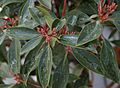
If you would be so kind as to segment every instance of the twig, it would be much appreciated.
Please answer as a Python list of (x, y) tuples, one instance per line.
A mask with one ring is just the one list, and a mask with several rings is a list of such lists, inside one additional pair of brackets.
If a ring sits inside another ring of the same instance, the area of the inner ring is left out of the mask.
[(112, 88), (112, 87), (114, 84), (114, 82), (112, 82), (105, 88)]
[(33, 83), (29, 81), (28, 80), (27, 84), (33, 86), (37, 88), (41, 88), (39, 84)]

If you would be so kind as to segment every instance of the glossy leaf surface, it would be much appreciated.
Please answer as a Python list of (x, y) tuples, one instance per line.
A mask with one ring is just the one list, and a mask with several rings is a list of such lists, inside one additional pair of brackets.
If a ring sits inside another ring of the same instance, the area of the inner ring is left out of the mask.
[(20, 55), (21, 45), (19, 40), (15, 39), (14, 39), (10, 47), (8, 54), (8, 64), (10, 67), (10, 68), (14, 74), (20, 73), (21, 62), (20, 61)]
[(40, 82), (43, 88), (46, 88), (49, 84), (51, 72), (52, 66), (52, 51), (50, 47), (48, 46), (44, 48), (44, 51), (40, 57), (40, 59), (38, 69), (38, 74)]

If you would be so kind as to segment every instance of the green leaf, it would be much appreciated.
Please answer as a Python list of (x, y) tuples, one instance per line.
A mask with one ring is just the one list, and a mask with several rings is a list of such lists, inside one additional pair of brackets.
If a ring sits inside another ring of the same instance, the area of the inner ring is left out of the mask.
[(81, 32), (79, 36), (78, 42), (78, 46), (85, 44), (96, 39), (102, 34), (103, 27), (98, 21), (95, 23), (90, 23), (84, 27), (84, 28)]
[(48, 45), (44, 50), (44, 51), (41, 56), (40, 59), (38, 69), (38, 73), (40, 84), (41, 84), (43, 88), (47, 88), (47, 87), (49, 84), (51, 72), (52, 66), (52, 51), (50, 47)]
[(3, 78), (11, 78), (12, 76), (11, 77), (9, 66), (5, 63), (0, 62), (0, 69), (1, 73), (0, 71), (0, 77)]
[(80, 27), (79, 29), (79, 31), (81, 27), (82, 28), (85, 24), (85, 23), (89, 21), (88, 18), (89, 20), (89, 16), (86, 14), (77, 9), (73, 9), (75, 10), (70, 11), (67, 21), (68, 29), (70, 31), (74, 31), (75, 29), (75, 27)]
[(116, 10), (116, 11), (120, 11), (120, 1), (118, 0), (114, 0), (117, 4), (118, 6)]
[[(6, 22), (4, 20), (0, 18), (0, 26), (3, 26), (3, 24), (1, 23)], [(2, 32), (2, 29), (0, 29), (0, 32)]]
[(45, 24), (45, 23), (42, 16), (41, 17), (36, 8), (29, 8), (29, 11), (32, 17), (37, 23), (41, 25)]
[(111, 41), (112, 43), (119, 47), (120, 47), (120, 40), (115, 40)]
[(83, 47), (87, 50), (92, 52), (93, 53), (98, 54), (99, 50), (98, 52), (96, 48), (95, 45), (98, 46), (99, 46), (99, 43), (101, 43), (96, 40), (93, 41), (88, 43), (84, 46)]
[(77, 61), (82, 65), (88, 69), (100, 74), (102, 74), (102, 69), (100, 61), (98, 57), (92, 53), (83, 49), (76, 48), (72, 48), (73, 54)]
[(73, 26), (75, 26), (77, 22), (78, 17), (76, 15), (72, 15), (68, 17), (68, 19), (67, 24)]
[(27, 52), (28, 52), (36, 47), (40, 42), (42, 38), (43, 37), (39, 36), (37, 37), (36, 37), (27, 42), (22, 48), (21, 50), (21, 54), (23, 54)]
[(113, 22), (116, 27), (120, 33), (120, 20), (118, 19), (116, 20), (113, 21)]
[(56, 28), (57, 30), (55, 31), (58, 31), (62, 29), (65, 25), (66, 23), (66, 19), (63, 19), (59, 20), (61, 19), (58, 19), (54, 20), (54, 21), (52, 25), (52, 28)]
[(0, 46), (2, 44), (6, 36), (6, 33), (0, 31)]
[(33, 8), (34, 6), (34, 4), (36, 0), (24, 0), (24, 3), (22, 5), (20, 11), (19, 9), (19, 13), (20, 19), (18, 24), (20, 28), (21, 27), (33, 28), (37, 27), (39, 24), (35, 21), (33, 20), (35, 19), (32, 19), (29, 9), (29, 8)]
[(114, 0), (118, 3), (120, 3), (120, 1), (118, 0)]
[(80, 74), (80, 79), (77, 80), (74, 85), (74, 88), (90, 88), (88, 87), (89, 85), (89, 74), (87, 70), (86, 72), (85, 68), (82, 72), (81, 76)]
[(5, 6), (0, 13), (0, 18), (5, 18), (3, 17), (8, 16), (9, 18), (10, 8), (7, 6)]
[(52, 88), (66, 88), (67, 82), (68, 84), (69, 74), (69, 68), (67, 56), (66, 54), (64, 60), (62, 60), (55, 70), (54, 72), (53, 79), (53, 84)]
[(120, 32), (120, 20), (119, 15), (120, 17), (120, 11), (117, 11), (113, 13), (111, 17), (110, 15), (111, 20), (119, 32)]
[[(62, 60), (64, 59), (65, 54), (65, 50), (64, 46), (58, 43), (56, 43), (55, 47), (53, 49), (53, 62), (57, 67), (61, 61)], [(57, 51), (57, 52), (56, 53), (56, 51)], [(61, 52), (63, 53), (60, 53)]]
[(52, 37), (51, 42), (50, 43), (52, 49), (55, 45), (57, 40), (57, 38), (53, 37)]
[(21, 64), (20, 57), (20, 53), (21, 45), (19, 40), (15, 39), (13, 40), (8, 52), (8, 66), (9, 64), (11, 71), (12, 69), (12, 72), (16, 73), (14, 74), (20, 73), (20, 68)]
[(52, 88), (53, 80), (53, 74), (51, 74), (49, 85), (49, 88)]
[(77, 44), (77, 43), (79, 36), (77, 35), (65, 35), (60, 38), (60, 42), (65, 45), (72, 46), (76, 46)]
[(81, 79), (79, 77), (73, 74), (69, 74), (69, 79), (68, 83), (71, 83), (76, 80)]
[[(79, 77), (84, 67), (80, 64), (77, 64), (73, 70), (73, 74)], [(74, 58), (74, 57), (73, 56), (73, 58)]]
[(39, 24), (32, 19), (28, 19), (27, 21), (26, 19), (24, 23), (20, 23), (17, 27), (25, 27), (31, 29), (33, 29), (39, 25)]
[[(95, 1), (93, 0), (82, 0), (79, 4), (79, 6), (78, 8), (80, 9), (77, 9), (89, 15), (97, 14), (97, 5)], [(89, 8), (89, 9), (88, 10), (88, 8)]]
[(42, 4), (46, 7), (50, 9), (51, 9), (52, 5), (51, 4), (51, 0), (39, 0), (41, 4)]
[(6, 45), (3, 43), (4, 44), (0, 45), (0, 61), (2, 61), (2, 62), (7, 60), (7, 55), (6, 57), (7, 52), (6, 49)]
[(72, 47), (74, 57), (75, 57), (78, 62), (85, 67), (95, 72), (105, 76), (106, 77), (111, 79), (116, 82), (119, 82), (119, 69), (116, 61), (115, 60), (116, 56), (115, 58), (115, 54), (114, 51), (112, 47), (107, 40), (104, 40), (102, 48), (100, 55), (100, 59), (95, 55), (92, 53), (83, 49), (73, 48)]
[(45, 20), (49, 27), (50, 28), (52, 28), (52, 24), (54, 20), (54, 19), (50, 13), (51, 12), (41, 6), (40, 6), (36, 8), (40, 9), (39, 10), (44, 16)]
[(13, 88), (14, 85), (10, 85), (0, 84), (0, 88)]
[(116, 34), (117, 30), (113, 29), (115, 30), (112, 30), (108, 38), (110, 39), (111, 38)]
[(53, 18), (46, 15), (45, 17), (44, 15), (45, 19), (45, 20), (47, 24), (49, 27), (50, 28), (52, 28), (52, 24), (54, 20), (53, 19)]
[(8, 35), (10, 35), (12, 37), (17, 38), (21, 40), (28, 40), (33, 38), (39, 36), (39, 33), (36, 31), (35, 30), (23, 27), (16, 27), (8, 29), (9, 30)]
[[(93, 0), (98, 4), (100, 1), (101, 0)], [(104, 3), (108, 0), (103, 0), (104, 2)]]
[(0, 84), (4, 84), (1, 77), (0, 78)]
[(34, 49), (29, 52), (25, 59), (24, 65), (23, 66), (23, 70), (22, 70), (25, 75), (26, 73), (27, 78), (26, 76), (26, 82), (30, 74), (33, 70), (36, 70), (34, 69), (38, 66), (40, 55), (42, 54), (43, 50), (41, 50), (43, 43), (44, 42), (42, 42), (38, 44)]
[(21, 84), (17, 84), (12, 87), (13, 88), (32, 88), (30, 87), (29, 87), (24, 84), (20, 83)]
[(116, 59), (115, 53), (112, 47), (108, 41), (106, 40), (104, 40), (103, 43), (100, 55), (100, 59), (102, 64), (104, 68), (105, 74), (104, 75), (109, 78), (116, 82), (119, 82), (120, 81), (120, 77), (119, 73), (120, 75), (118, 65)]
[(78, 9), (73, 9), (75, 10), (70, 11), (69, 16), (67, 22), (69, 25), (73, 26), (77, 25), (78, 26), (79, 25), (80, 26), (84, 24), (84, 23), (88, 21), (89, 17), (88, 15), (82, 12)]
[(101, 0), (93, 0), (98, 4), (100, 1)]
[(45, 8), (41, 6), (39, 6), (37, 7), (40, 12), (45, 16), (51, 17), (50, 11), (49, 11)]
[(0, 0), (0, 6), (3, 8), (7, 5), (12, 3), (16, 3), (24, 1), (22, 0)]

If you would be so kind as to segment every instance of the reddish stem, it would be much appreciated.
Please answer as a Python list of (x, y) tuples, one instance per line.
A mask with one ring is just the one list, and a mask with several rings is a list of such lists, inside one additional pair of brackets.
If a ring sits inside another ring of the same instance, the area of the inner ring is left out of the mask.
[(66, 8), (67, 3), (66, 0), (64, 0), (64, 3), (62, 13), (62, 17), (65, 16)]

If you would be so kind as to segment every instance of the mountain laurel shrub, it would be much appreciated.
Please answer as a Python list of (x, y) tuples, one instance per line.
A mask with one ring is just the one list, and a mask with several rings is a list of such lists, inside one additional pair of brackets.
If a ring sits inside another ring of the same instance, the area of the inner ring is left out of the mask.
[[(112, 80), (117, 83), (120, 83), (120, 73), (118, 65), (116, 59), (116, 55), (114, 51), (113, 43), (115, 47), (120, 47), (120, 40), (115, 40), (114, 36), (117, 32), (120, 36), (120, 0), (0, 0), (0, 88), (88, 88), (91, 84), (90, 85), (89, 73), (91, 71), (104, 76)], [(108, 38), (104, 37), (103, 31), (109, 29), (111, 33), (107, 34)], [(32, 78), (36, 76), (36, 80)]]

